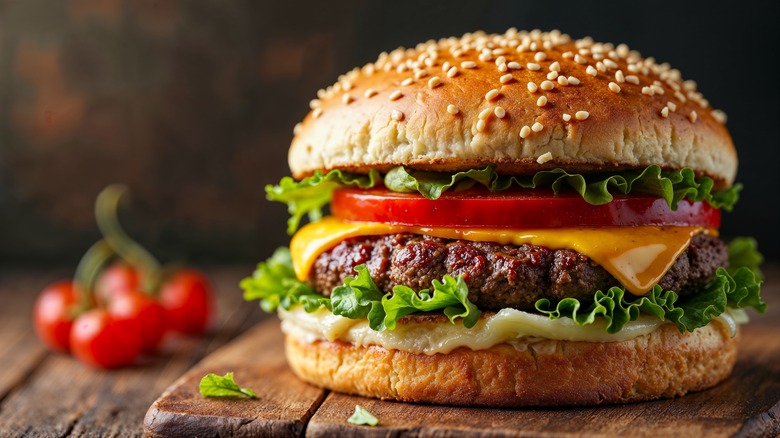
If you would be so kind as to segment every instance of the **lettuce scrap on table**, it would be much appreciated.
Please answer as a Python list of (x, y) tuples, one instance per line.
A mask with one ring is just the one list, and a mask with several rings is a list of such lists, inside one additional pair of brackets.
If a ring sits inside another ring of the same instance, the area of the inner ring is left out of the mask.
[[(260, 263), (252, 276), (240, 281), (246, 301), (259, 300), (264, 311), (271, 312), (280, 307), (287, 310), (300, 303), (307, 312), (313, 312), (324, 306), (337, 315), (352, 319), (368, 319), (371, 328), (378, 331), (395, 329), (397, 321), (404, 316), (419, 312), (443, 312), (453, 324), (460, 321), (468, 328), (474, 327), (482, 312), (468, 298), (468, 287), (461, 277), (445, 276), (442, 281), (434, 281), (432, 290), (427, 289), (417, 292), (405, 286), (395, 286), (392, 293), (384, 293), (377, 287), (365, 265), (356, 266), (356, 276), (346, 278), (343, 285), (334, 288), (330, 297), (326, 297), (296, 278), (288, 249), (282, 246), (265, 262)], [(613, 287), (606, 291), (596, 291), (591, 302), (583, 303), (573, 298), (565, 298), (554, 304), (547, 299), (540, 299), (535, 304), (536, 310), (552, 319), (570, 318), (583, 327), (601, 318), (606, 322), (606, 330), (610, 333), (619, 332), (627, 322), (636, 320), (641, 314), (650, 315), (674, 323), (681, 332), (688, 332), (706, 325), (729, 308), (753, 308), (763, 313), (767, 306), (760, 296), (761, 280), (754, 271), (761, 258), (752, 239), (738, 238), (729, 244), (730, 268), (717, 270), (715, 279), (703, 288), (702, 293), (681, 297), (675, 291), (665, 290), (656, 285), (647, 296), (639, 297), (628, 294), (620, 287)]]

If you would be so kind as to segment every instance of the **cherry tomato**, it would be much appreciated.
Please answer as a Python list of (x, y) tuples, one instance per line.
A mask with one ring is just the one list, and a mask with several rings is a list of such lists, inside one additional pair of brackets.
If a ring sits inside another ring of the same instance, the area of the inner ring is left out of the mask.
[(134, 334), (139, 340), (140, 351), (146, 353), (155, 351), (165, 333), (166, 327), (166, 316), (165, 311), (158, 301), (146, 294), (136, 290), (127, 290), (120, 293), (115, 293), (108, 305), (108, 311), (111, 317), (115, 322)]
[(137, 270), (128, 264), (119, 262), (111, 265), (102, 272), (95, 284), (95, 292), (103, 304), (110, 302), (114, 295), (121, 292), (138, 289), (140, 285), (140, 278)]
[(169, 329), (186, 334), (199, 334), (205, 331), (213, 313), (214, 303), (212, 288), (207, 278), (200, 272), (190, 269), (183, 269), (178, 271), (165, 281), (160, 289), (159, 300), (166, 311)]
[(38, 336), (44, 344), (53, 350), (67, 353), (70, 349), (70, 334), (73, 323), (73, 309), (77, 300), (72, 281), (62, 281), (51, 285), (44, 289), (37, 299), (34, 306), (34, 327)]
[(705, 202), (680, 201), (676, 210), (672, 211), (663, 199), (645, 196), (615, 196), (612, 202), (601, 205), (591, 205), (577, 194), (564, 194), (554, 195), (551, 191), (537, 190), (512, 190), (495, 194), (483, 189), (472, 189), (460, 192), (445, 192), (438, 200), (430, 200), (418, 194), (398, 193), (382, 188), (364, 190), (358, 189), (340, 189), (334, 192), (331, 208), (333, 215), (341, 219), (355, 221), (379, 222), (402, 225), (423, 226), (458, 227), (527, 228), (626, 226), (702, 226), (716, 229), (720, 223), (720, 211)]
[(106, 368), (114, 368), (131, 365), (140, 352), (140, 338), (124, 323), (113, 319), (106, 309), (92, 309), (82, 314), (74, 321), (70, 336), (71, 350), (74, 356), (84, 363), (97, 367)]

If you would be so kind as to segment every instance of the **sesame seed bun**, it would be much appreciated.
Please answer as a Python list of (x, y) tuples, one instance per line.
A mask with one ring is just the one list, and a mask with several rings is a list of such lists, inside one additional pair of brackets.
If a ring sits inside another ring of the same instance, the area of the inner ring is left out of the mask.
[(626, 46), (596, 43), (589, 39), (575, 40), (558, 32), (510, 32), (500, 35), (477, 33), (421, 44), (412, 49), (401, 49), (380, 55), (377, 61), (347, 74), (312, 101), (312, 110), (298, 127), (289, 152), (289, 165), (296, 179), (320, 170), (338, 169), (365, 172), (372, 168), (384, 171), (399, 165), (422, 170), (455, 171), (497, 164), (499, 173), (526, 174), (558, 167), (577, 172), (608, 171), (642, 168), (654, 164), (672, 170), (688, 167), (715, 180), (717, 188), (731, 186), (737, 170), (736, 153), (722, 112), (712, 110), (692, 81), (682, 81), (679, 71), (629, 50)]
[(546, 340), (520, 341), (511, 344), (500, 344), (485, 350), (457, 349), (447, 354), (424, 355), (374, 346), (363, 347), (341, 342), (316, 341), (306, 342), (292, 335), (286, 336), (286, 355), (291, 368), (300, 378), (316, 385), (342, 392), (391, 400), (457, 405), (503, 407), (508, 406), (542, 406), (587, 405), (630, 402), (677, 396), (714, 386), (730, 374), (736, 359), (736, 340), (725, 327), (716, 322), (690, 333), (681, 334), (674, 325), (667, 324), (648, 334), (623, 342), (579, 342)]

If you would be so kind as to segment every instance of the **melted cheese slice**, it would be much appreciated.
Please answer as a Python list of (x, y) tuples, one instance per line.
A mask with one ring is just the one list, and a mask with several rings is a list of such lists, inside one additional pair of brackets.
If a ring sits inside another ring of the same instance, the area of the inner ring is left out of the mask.
[[(354, 320), (335, 315), (324, 308), (312, 313), (306, 313), (302, 306), (297, 306), (288, 311), (279, 309), (283, 332), (306, 342), (324, 340), (332, 342), (337, 340), (360, 346), (377, 345), (385, 348), (430, 355), (439, 353), (446, 354), (457, 348), (464, 347), (474, 350), (486, 349), (499, 344), (509, 343), (517, 348), (542, 348), (546, 345), (553, 348), (555, 344), (545, 343), (544, 340), (567, 341), (603, 342), (625, 341), (650, 333), (666, 323), (650, 315), (641, 315), (637, 320), (626, 323), (621, 331), (613, 334), (607, 333), (603, 319), (584, 326), (578, 326), (570, 318), (550, 319), (544, 316), (507, 308), (489, 316), (483, 317), (470, 329), (458, 323), (427, 321), (406, 324), (400, 320), (395, 330), (375, 331), (370, 328), (367, 319)], [(737, 323), (728, 311), (715, 318), (735, 335)]]
[(349, 222), (332, 217), (327, 217), (319, 221), (308, 224), (299, 230), (293, 238), (290, 245), (294, 269), (298, 278), (303, 281), (307, 278), (317, 256), (348, 238), (371, 235), (381, 235), (401, 233), (421, 234), (440, 238), (495, 242), (501, 244), (521, 245), (526, 243), (553, 249), (571, 249), (588, 256), (611, 274), (629, 291), (635, 295), (646, 295), (674, 263), (677, 258), (689, 245), (694, 235), (703, 232), (716, 235), (715, 230), (706, 230), (701, 227), (659, 227), (653, 226), (582, 228), (561, 228), (526, 230), (474, 228), (444, 228), (390, 225), (381, 223)]

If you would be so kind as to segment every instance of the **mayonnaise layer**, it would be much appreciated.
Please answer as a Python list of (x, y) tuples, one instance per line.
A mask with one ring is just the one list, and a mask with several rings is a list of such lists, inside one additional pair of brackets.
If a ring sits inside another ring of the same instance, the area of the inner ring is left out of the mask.
[[(504, 309), (492, 315), (482, 318), (473, 328), (466, 328), (459, 322), (453, 325), (447, 321), (424, 321), (411, 324), (399, 322), (395, 330), (375, 331), (370, 328), (366, 319), (354, 320), (335, 315), (324, 308), (309, 314), (299, 305), (288, 311), (279, 309), (283, 332), (310, 343), (318, 340), (341, 341), (360, 346), (378, 345), (385, 348), (430, 355), (441, 353), (445, 354), (457, 348), (464, 347), (474, 350), (486, 349), (499, 344), (549, 339), (553, 340), (599, 342), (625, 341), (650, 333), (667, 323), (651, 316), (640, 316), (638, 320), (626, 323), (620, 332), (612, 334), (607, 332), (603, 321), (597, 321), (590, 325), (579, 326), (570, 318), (549, 319), (548, 317), (512, 309)], [(728, 311), (716, 319), (735, 335), (737, 323)]]

